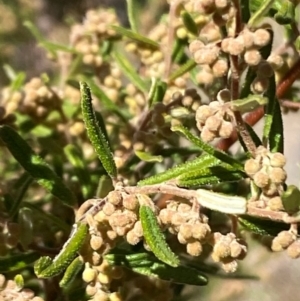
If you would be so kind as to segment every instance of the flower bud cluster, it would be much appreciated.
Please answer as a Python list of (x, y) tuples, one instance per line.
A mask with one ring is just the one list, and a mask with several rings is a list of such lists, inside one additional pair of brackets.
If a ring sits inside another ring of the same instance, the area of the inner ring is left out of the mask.
[(202, 246), (206, 241), (211, 231), (210, 227), (208, 224), (208, 218), (204, 215), (198, 212), (194, 211), (190, 204), (175, 202), (177, 201), (172, 201), (167, 204), (167, 207), (161, 210), (159, 214), (159, 218), (162, 224), (167, 227), (170, 233), (177, 235), (177, 238), (180, 243), (186, 245), (186, 249), (187, 253), (193, 256), (199, 256), (202, 252)]
[(96, 67), (100, 67), (103, 63), (103, 58), (101, 52), (101, 48), (103, 44), (106, 40), (116, 38), (116, 32), (112, 29), (111, 25), (118, 25), (119, 23), (115, 12), (111, 10), (100, 9), (98, 10), (89, 10), (86, 15), (83, 24), (77, 24), (72, 27), (70, 37), (70, 44), (74, 47), (76, 51), (83, 55), (82, 60), (84, 64)]
[(11, 301), (15, 300), (22, 301), (42, 301), (44, 300), (40, 297), (34, 296), (34, 292), (32, 290), (20, 287), (15, 281), (11, 280), (7, 280), (4, 275), (0, 274), (0, 300)]
[(114, 102), (118, 102), (120, 97), (120, 91), (122, 87), (122, 78), (121, 80), (122, 74), (120, 69), (115, 63), (111, 63), (108, 67), (107, 74), (106, 73), (104, 77), (103, 75), (102, 87), (106, 95)]
[(240, 260), (245, 258), (247, 252), (247, 248), (245, 244), (237, 239), (234, 233), (228, 233), (227, 235), (223, 235), (218, 232), (213, 233), (213, 238), (211, 243), (213, 247), (213, 251), (211, 255), (212, 259), (216, 262), (221, 262), (223, 270), (228, 273), (235, 272), (238, 266), (237, 260)]
[(221, 50), (224, 52), (234, 56), (243, 55), (244, 61), (250, 66), (257, 66), (261, 62), (262, 58), (259, 49), (267, 45), (271, 40), (271, 36), (269, 31), (265, 29), (258, 29), (252, 33), (249, 29), (245, 28), (237, 37), (228, 37), (222, 40), (221, 46)]
[[(95, 266), (90, 265), (89, 263), (85, 263), (85, 267), (82, 276), (83, 281), (87, 283), (86, 292), (90, 299), (95, 301), (102, 300), (124, 300), (118, 292), (109, 292), (113, 281), (117, 281), (121, 279), (124, 275), (123, 269), (121, 267), (109, 265), (107, 261), (103, 260), (99, 265)], [(118, 297), (120, 299), (115, 299)]]
[(21, 102), (20, 111), (25, 114), (27, 114), (33, 118), (33, 119), (38, 120), (45, 119), (52, 110), (57, 109), (60, 104), (60, 99), (59, 95), (55, 91), (55, 89), (51, 88), (45, 84), (41, 78), (36, 77), (31, 79), (28, 83), (25, 84), (24, 89), (24, 96)]
[[(286, 163), (286, 159), (284, 155), (278, 152), (274, 153), (269, 152), (266, 148), (261, 146), (257, 148), (256, 157), (250, 159), (245, 162), (245, 171), (250, 178), (253, 179), (254, 184), (262, 190), (263, 196), (267, 201), (266, 205), (272, 210), (273, 209), (281, 210), (282, 205), (280, 205), (280, 201), (276, 198), (273, 198), (278, 196), (278, 189), (284, 184), (287, 177), (287, 172), (283, 169)], [(269, 200), (272, 203), (268, 204)]]
[(233, 114), (228, 104), (224, 102), (224, 99), (230, 100), (230, 94), (228, 90), (223, 90), (219, 92), (218, 101), (213, 101), (206, 105), (202, 105), (197, 109), (195, 118), (197, 127), (201, 132), (201, 137), (204, 142), (210, 142), (219, 137), (224, 138), (229, 138), (234, 128), (232, 121), (231, 121)]
[(271, 245), (271, 249), (276, 252), (286, 250), (289, 257), (294, 258), (299, 258), (300, 256), (300, 241), (298, 238), (297, 240), (297, 235), (291, 231), (282, 231), (274, 238)]

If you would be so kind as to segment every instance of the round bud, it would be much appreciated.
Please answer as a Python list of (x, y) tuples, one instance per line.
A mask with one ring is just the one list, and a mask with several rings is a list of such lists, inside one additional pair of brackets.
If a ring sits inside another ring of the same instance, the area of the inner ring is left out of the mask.
[(254, 33), (254, 44), (259, 47), (262, 47), (266, 45), (270, 42), (271, 36), (268, 30), (264, 29), (257, 29)]
[(213, 112), (210, 106), (206, 105), (202, 105), (197, 109), (195, 118), (197, 119), (195, 120), (204, 124), (208, 117), (210, 117), (213, 113)]
[(97, 280), (102, 284), (109, 284), (111, 281), (112, 279), (108, 276), (110, 275), (105, 274), (100, 272), (97, 277)]
[(208, 129), (209, 128), (204, 127), (202, 131), (200, 137), (201, 135), (202, 140), (205, 142), (209, 142), (213, 141), (216, 137), (216, 134)]
[(262, 188), (266, 187), (269, 183), (269, 175), (266, 173), (262, 171), (258, 171), (253, 177), (254, 182), (258, 187)]
[(234, 38), (232, 39), (231, 39), (229, 44), (228, 47), (228, 53), (235, 56), (239, 55), (244, 51), (244, 47), (243, 40), (240, 38)]
[(220, 59), (219, 58), (212, 66), (212, 71), (214, 76), (218, 78), (218, 77), (222, 77), (226, 75), (228, 71), (228, 64), (226, 60)]
[(93, 235), (92, 234), (90, 241), (91, 248), (96, 251), (98, 250), (102, 247), (103, 243), (103, 238), (99, 236)]
[(233, 122), (225, 121), (223, 120), (219, 129), (219, 136), (222, 138), (229, 138), (232, 133), (234, 129), (234, 127), (232, 123)]
[(284, 210), (284, 209), (281, 198), (278, 196), (271, 198), (268, 202), (268, 207), (271, 209), (269, 210), (277, 211)]
[(242, 246), (235, 240), (234, 241), (230, 243), (230, 256), (233, 258), (235, 258), (239, 257), (243, 250)]
[(200, 242), (196, 240), (197, 241), (187, 243), (186, 250), (187, 248), (187, 253), (191, 255), (192, 256), (199, 256), (202, 252), (202, 246)]
[(118, 292), (114, 292), (109, 295), (109, 300), (112, 301), (122, 301), (123, 299), (120, 293)]
[(248, 174), (246, 175), (252, 176), (258, 172), (261, 168), (262, 167), (260, 163), (256, 160), (251, 158), (252, 159), (248, 159), (245, 163), (244, 167), (245, 171)]
[(222, 119), (215, 115), (211, 115), (213, 116), (209, 116), (205, 122), (205, 128), (206, 128), (210, 131), (215, 132), (220, 128), (222, 121)]
[(199, 64), (205, 64), (210, 65), (214, 63), (217, 59), (219, 55), (220, 51), (220, 49), (218, 46), (214, 45), (206, 45), (206, 46), (196, 51), (193, 56), (196, 63)]
[(260, 52), (258, 50), (254, 49), (250, 49), (245, 52), (244, 57), (245, 62), (250, 66), (257, 66), (260, 62), (262, 58)]
[(216, 260), (214, 259), (219, 258), (219, 261), (225, 258), (226, 258), (230, 257), (231, 253), (231, 251), (230, 244), (224, 241), (219, 241), (214, 245), (213, 250), (214, 258), (213, 258), (216, 262)]
[(198, 40), (193, 40), (189, 45), (189, 51), (193, 54), (197, 51), (203, 48), (204, 47), (204, 43), (202, 41)]
[(276, 153), (270, 153), (269, 155), (270, 161), (270, 165), (273, 167), (281, 167), (281, 168), (285, 166), (286, 162), (286, 159), (284, 155), (278, 152)]
[(97, 273), (94, 269), (90, 268), (85, 268), (85, 270), (83, 272), (82, 277), (83, 281), (88, 283), (94, 281), (95, 277), (96, 277)]
[(251, 86), (251, 91), (256, 94), (261, 94), (265, 93), (269, 86), (269, 79), (267, 77), (263, 78), (259, 77), (256, 77), (252, 83)]
[(238, 264), (236, 260), (234, 260), (232, 261), (227, 263), (223, 263), (222, 265), (222, 269), (227, 273), (232, 273), (236, 271), (238, 267)]
[(112, 204), (114, 205), (118, 205), (122, 200), (122, 198), (121, 194), (117, 191), (111, 191), (107, 196), (107, 201)]
[(114, 213), (116, 209), (115, 210), (115, 206), (111, 203), (107, 202), (103, 207), (102, 211), (103, 211), (105, 215), (110, 216)]
[(282, 247), (283, 248), (285, 249), (290, 245), (296, 240), (296, 235), (288, 231), (283, 231), (279, 233), (276, 238), (278, 242), (279, 242)]
[(293, 242), (287, 249), (288, 256), (294, 259), (295, 259), (300, 257), (300, 240), (297, 240)]
[(210, 227), (206, 224), (200, 223), (196, 223), (198, 224), (193, 225), (192, 230), (192, 237), (196, 239), (201, 240), (205, 238), (210, 231)]
[(280, 184), (284, 183), (287, 177), (286, 171), (283, 169), (279, 167), (273, 167), (269, 173), (269, 176), (271, 181), (276, 184)]
[(185, 224), (181, 224), (179, 228), (179, 232), (182, 236), (183, 238), (187, 240), (191, 238), (192, 236), (192, 227), (194, 227), (190, 224), (184, 223)]
[(128, 231), (126, 235), (126, 239), (129, 244), (131, 245), (135, 245), (139, 243), (140, 239), (133, 230), (129, 231)]

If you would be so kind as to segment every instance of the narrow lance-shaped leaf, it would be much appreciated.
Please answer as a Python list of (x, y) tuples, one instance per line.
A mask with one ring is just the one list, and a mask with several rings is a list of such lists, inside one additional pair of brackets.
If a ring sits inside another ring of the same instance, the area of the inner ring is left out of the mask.
[(181, 175), (182, 174), (191, 172), (195, 170), (204, 169), (213, 166), (220, 165), (221, 161), (209, 155), (203, 155), (193, 160), (189, 161), (188, 161), (179, 165), (169, 169), (166, 171), (147, 178), (138, 182), (138, 186), (158, 184), (175, 178)]
[(195, 68), (197, 65), (195, 61), (193, 60), (189, 60), (184, 64), (182, 65), (169, 76), (168, 81), (171, 82), (175, 80), (177, 78), (181, 76)]
[(203, 151), (212, 156), (220, 160), (221, 161), (230, 165), (234, 168), (238, 170), (243, 170), (243, 165), (237, 160), (231, 157), (225, 153), (217, 150), (213, 147), (208, 144), (204, 143), (201, 139), (190, 133), (188, 129), (182, 126), (175, 126), (171, 128), (172, 131), (176, 131), (180, 132), (191, 142), (195, 145), (202, 149)]
[(126, 252), (123, 254), (111, 254), (105, 255), (105, 259), (107, 260), (109, 264), (114, 265), (125, 267), (133, 271), (144, 275), (158, 278), (176, 283), (201, 286), (206, 285), (208, 282), (207, 277), (200, 270), (182, 265), (180, 265), (177, 267), (172, 267), (164, 263), (159, 261), (148, 253), (144, 253), (128, 254)]
[(5, 273), (19, 270), (27, 267), (32, 265), (39, 257), (40, 255), (36, 252), (27, 252), (29, 253), (15, 254), (17, 255), (1, 256), (0, 259), (0, 273)]
[(178, 186), (183, 187), (189, 187), (189, 188), (202, 186), (205, 185), (210, 185), (214, 184), (221, 183), (238, 181), (242, 179), (246, 176), (243, 172), (234, 170), (227, 169), (222, 166), (214, 166), (214, 167), (203, 169), (196, 170), (182, 174), (176, 181)]
[(128, 114), (119, 108), (106, 94), (95, 82), (94, 79), (90, 78), (91, 77), (84, 76), (83, 79), (88, 85), (93, 92), (93, 93), (99, 100), (101, 104), (106, 109), (111, 111), (120, 117), (122, 121), (126, 122), (130, 118), (130, 114)]
[(67, 205), (72, 206), (76, 203), (76, 197), (72, 192), (54, 172), (44, 160), (43, 158), (34, 153), (34, 152), (24, 139), (14, 130), (8, 126), (4, 125), (0, 127), (0, 137), (14, 157), (31, 176), (42, 186), (53, 195), (60, 199), (63, 203)]
[(285, 231), (289, 229), (290, 225), (283, 223), (275, 222), (270, 220), (260, 219), (252, 216), (242, 215), (238, 218), (239, 223), (240, 223), (244, 228), (250, 232), (261, 235), (275, 236), (282, 231)]
[(249, 95), (248, 97), (241, 99), (234, 100), (230, 102), (232, 109), (239, 112), (244, 113), (252, 111), (259, 107), (267, 104), (268, 102), (268, 98), (264, 97), (263, 97), (260, 95)]
[(87, 131), (88, 136), (104, 168), (108, 174), (113, 178), (115, 178), (117, 174), (117, 170), (109, 144), (104, 135), (103, 132), (99, 126), (92, 105), (92, 100), (90, 88), (88, 86), (85, 82), (80, 82), (81, 98), (81, 105), (83, 117)]
[(133, 67), (133, 66), (129, 61), (124, 54), (119, 53), (118, 51), (114, 51), (113, 56), (113, 57), (120, 68), (126, 77), (141, 91), (145, 93), (147, 93), (148, 89), (148, 85), (141, 77), (136, 71)]
[(194, 18), (186, 11), (184, 11), (181, 15), (182, 20), (185, 27), (189, 32), (195, 36), (197, 36), (199, 32), (199, 30), (198, 26), (194, 20)]
[(147, 97), (148, 99), (148, 107), (151, 108), (153, 104), (157, 103), (162, 102), (163, 99), (167, 88), (167, 84), (159, 79), (157, 78), (153, 78), (151, 84), (150, 90)]
[(114, 25), (112, 25), (112, 27), (115, 31), (123, 36), (124, 36), (141, 44), (142, 46), (156, 50), (159, 49), (159, 44), (155, 41), (148, 38), (137, 33), (122, 27)]
[(81, 259), (78, 257), (73, 260), (73, 261), (68, 267), (66, 270), (62, 279), (59, 283), (59, 286), (63, 288), (64, 289), (68, 289), (68, 288), (74, 280), (75, 278), (83, 267), (83, 263)]
[(169, 265), (175, 267), (179, 265), (179, 260), (177, 256), (172, 252), (170, 248), (166, 242), (165, 238), (159, 226), (156, 216), (150, 207), (145, 205), (140, 206), (139, 214), (143, 230), (144, 237), (151, 250), (157, 258)]
[(127, 12), (130, 25), (131, 28), (133, 32), (138, 32), (138, 17), (137, 19), (138, 14), (137, 9), (138, 1), (134, 0), (126, 0), (127, 4)]
[(88, 233), (88, 229), (86, 224), (78, 224), (80, 225), (75, 224), (72, 232), (69, 238), (58, 255), (54, 259), (49, 261), (48, 257), (42, 257), (35, 265), (35, 271), (36, 275), (40, 278), (48, 278), (53, 277), (59, 274), (65, 270), (75, 258), (78, 252), (82, 246)]

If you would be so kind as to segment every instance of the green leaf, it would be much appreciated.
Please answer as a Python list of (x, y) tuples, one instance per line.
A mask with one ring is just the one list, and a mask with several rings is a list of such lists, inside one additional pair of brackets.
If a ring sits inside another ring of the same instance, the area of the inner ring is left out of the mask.
[(241, 171), (232, 170), (227, 167), (223, 166), (213, 166), (213, 167), (202, 169), (195, 170), (185, 173), (178, 177), (177, 181), (177, 185), (183, 187), (198, 187), (202, 185), (210, 185), (220, 183), (228, 182), (232, 182), (239, 181), (247, 176)]
[[(274, 2), (274, 0), (267, 0), (261, 1), (253, 0), (255, 1), (250, 1), (250, 3), (253, 2), (257, 5), (258, 3), (259, 5), (259, 6), (251, 17), (248, 23), (248, 25), (250, 28), (255, 26), (263, 17), (267, 15), (272, 6)], [(253, 10), (252, 8), (251, 10)], [(252, 5), (253, 7), (253, 4)]]
[(148, 89), (148, 84), (140, 77), (142, 76), (138, 74), (135, 69), (130, 62), (125, 56), (125, 55), (115, 50), (113, 53), (113, 57), (116, 62), (122, 71), (123, 73), (130, 81), (132, 83), (141, 91), (145, 93), (147, 93)]
[(92, 106), (92, 100), (90, 88), (88, 86), (85, 82), (80, 82), (81, 98), (81, 105), (83, 117), (87, 131), (88, 136), (104, 168), (108, 174), (114, 179), (117, 175), (117, 170), (109, 144), (105, 137), (105, 136), (96, 119), (95, 113)]
[(249, 2), (252, 0), (244, 0), (240, 2), (241, 10), (241, 12), (242, 20), (244, 24), (248, 23), (248, 22), (250, 18), (250, 9), (249, 4), (250, 6)]
[(0, 273), (4, 273), (16, 271), (30, 266), (38, 259), (40, 255), (36, 252), (30, 252), (26, 253), (18, 254), (14, 255), (2, 256), (0, 258)]
[(269, 88), (267, 92), (267, 96), (269, 100), (265, 113), (265, 119), (263, 133), (263, 142), (265, 146), (269, 143), (271, 151), (275, 152), (278, 151), (283, 152), (283, 126), (280, 106), (278, 101), (276, 97), (276, 87), (275, 76), (270, 77), (270, 83)]
[(150, 207), (145, 205), (141, 205), (139, 210), (139, 214), (143, 230), (144, 237), (151, 250), (158, 259), (171, 266), (175, 267), (179, 265), (179, 260), (177, 256), (172, 252), (170, 248), (166, 242), (165, 238), (159, 226), (156, 216)]
[(185, 12), (181, 13), (181, 17), (186, 30), (188, 30), (192, 35), (197, 36), (198, 36), (199, 32), (198, 26), (194, 20), (194, 19), (187, 11), (183, 11)]
[[(67, 240), (59, 254), (52, 260), (46, 259), (49, 257), (42, 257), (35, 265), (35, 272), (38, 278), (48, 278), (53, 277), (59, 274), (65, 270), (71, 263), (75, 258), (78, 252), (82, 246), (88, 233), (88, 228), (86, 224), (78, 224), (80, 225), (74, 224), (75, 227), (72, 232), (68, 240)], [(44, 259), (47, 263), (42, 263)]]
[(186, 39), (182, 39), (176, 38), (174, 44), (172, 51), (172, 62), (176, 64), (182, 65), (182, 64), (186, 63), (189, 58), (188, 57), (186, 54), (186, 48), (188, 45), (188, 40)]
[(287, 213), (292, 214), (298, 212), (300, 208), (300, 192), (298, 188), (294, 185), (289, 185), (286, 190), (286, 191), (283, 192), (281, 196), (282, 203), (284, 208)]
[(287, 1), (275, 0), (273, 6), (274, 9), (277, 10), (277, 11), (274, 16), (276, 22), (281, 25), (290, 25), (295, 19), (295, 8), (296, 10), (295, 4), (290, 1)]
[(149, 108), (151, 108), (153, 104), (157, 103), (162, 102), (163, 99), (166, 91), (167, 89), (167, 84), (159, 79), (157, 78), (153, 78), (152, 81), (149, 93), (148, 94), (148, 104)]
[(199, 270), (188, 266), (180, 265), (177, 267), (172, 267), (164, 263), (159, 261), (149, 253), (141, 253), (131, 254), (127, 252), (122, 253), (124, 254), (109, 254), (105, 255), (105, 259), (110, 263), (108, 264), (115, 265), (125, 267), (137, 273), (142, 274), (148, 276), (159, 278), (164, 280), (182, 284), (202, 286), (208, 283), (207, 277)]
[(75, 50), (75, 49), (67, 47), (67, 46), (54, 43), (47, 41), (44, 36), (39, 30), (33, 23), (29, 21), (25, 21), (24, 24), (25, 27), (29, 30), (39, 43), (39, 45), (46, 49), (48, 51), (53, 55), (56, 57), (57, 53), (57, 51), (62, 51), (72, 53), (77, 53)]
[(64, 151), (65, 154), (68, 160), (72, 165), (74, 168), (75, 173), (80, 183), (83, 195), (86, 198), (90, 196), (91, 196), (92, 191), (91, 182), (89, 171), (86, 165), (87, 165), (84, 161), (82, 152), (74, 145), (68, 144), (70, 145), (65, 146)]
[(261, 235), (273, 236), (277, 236), (281, 231), (284, 231), (289, 229), (289, 225), (285, 223), (274, 222), (274, 221), (262, 219), (250, 216), (244, 215), (238, 217), (238, 220), (241, 225), (247, 230), (253, 233)]
[(221, 151), (216, 150), (216, 149), (208, 144), (204, 143), (201, 139), (190, 133), (188, 129), (182, 126), (176, 126), (171, 128), (172, 131), (176, 131), (180, 132), (192, 143), (197, 146), (205, 152), (210, 155), (221, 161), (230, 165), (234, 168), (238, 170), (243, 170), (243, 164), (237, 160), (231, 157), (225, 153)]
[(240, 98), (246, 98), (250, 93), (251, 95), (251, 85), (254, 80), (256, 77), (256, 71), (255, 73), (254, 69), (249, 67), (247, 71), (245, 79), (243, 83), (240, 95)]
[(155, 50), (158, 50), (159, 48), (159, 44), (155, 41), (148, 38), (137, 33), (119, 26), (113, 25), (112, 26), (112, 27), (115, 31), (121, 35), (139, 43), (141, 46)]
[(63, 183), (62, 179), (58, 177), (45, 161), (32, 150), (25, 140), (14, 130), (8, 126), (4, 125), (0, 127), (0, 137), (16, 160), (20, 163), (23, 168), (42, 186), (49, 192), (56, 197), (62, 201), (65, 205), (72, 206), (76, 204), (76, 198), (72, 191)]
[(188, 60), (185, 64), (182, 65), (169, 76), (168, 81), (169, 82), (171, 82), (195, 68), (197, 65), (194, 60), (190, 59), (192, 60)]
[(209, 155), (203, 155), (195, 159), (181, 164), (169, 169), (166, 171), (147, 178), (138, 182), (138, 186), (158, 184), (175, 178), (185, 173), (193, 172), (194, 170), (198, 170), (207, 168), (213, 166), (220, 165), (221, 161)]
[(264, 97), (260, 95), (251, 95), (251, 94), (247, 97), (242, 99), (238, 99), (230, 101), (231, 107), (233, 110), (238, 111), (243, 114), (254, 110), (261, 106), (266, 105), (268, 102), (268, 98)]
[(84, 76), (83, 79), (88, 85), (93, 92), (94, 95), (98, 98), (100, 102), (104, 107), (105, 109), (114, 113), (120, 117), (123, 122), (127, 123), (127, 121), (131, 116), (119, 108), (106, 94), (95, 82), (93, 78), (88, 77)]
[(26, 77), (26, 76), (25, 72), (16, 72), (10, 65), (6, 64), (4, 64), (3, 67), (5, 73), (8, 78), (9, 78), (10, 82), (10, 88), (12, 91), (16, 91), (20, 89), (21, 89), (24, 84)]
[(130, 25), (132, 31), (134, 32), (138, 32), (138, 17), (137, 19), (138, 14), (137, 10), (137, 6), (139, 2), (135, 0), (126, 0), (127, 4), (127, 12), (128, 18)]
[(163, 157), (159, 155), (158, 156), (152, 155), (146, 152), (140, 151), (135, 151), (135, 155), (141, 160), (147, 162), (161, 162), (163, 161)]
[(68, 267), (65, 272), (63, 277), (59, 283), (59, 286), (65, 290), (69, 288), (69, 287), (72, 283), (78, 274), (81, 270), (84, 264), (80, 257), (78, 257), (73, 260), (73, 261)]

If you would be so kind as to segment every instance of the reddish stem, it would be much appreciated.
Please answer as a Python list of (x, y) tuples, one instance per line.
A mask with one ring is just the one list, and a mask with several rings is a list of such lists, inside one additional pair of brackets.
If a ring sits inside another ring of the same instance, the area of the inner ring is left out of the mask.
[[(276, 91), (277, 98), (280, 100), (285, 94), (292, 85), (296, 79), (300, 76), (300, 58), (299, 58), (289, 71), (288, 71), (278, 85)], [(262, 106), (254, 111), (248, 114), (245, 118), (245, 122), (249, 124), (250, 126), (254, 126), (263, 116), (264, 114), (264, 110)], [(236, 142), (238, 138), (237, 133), (235, 130), (228, 139), (223, 139), (218, 143), (216, 147), (221, 150), (226, 151)]]

